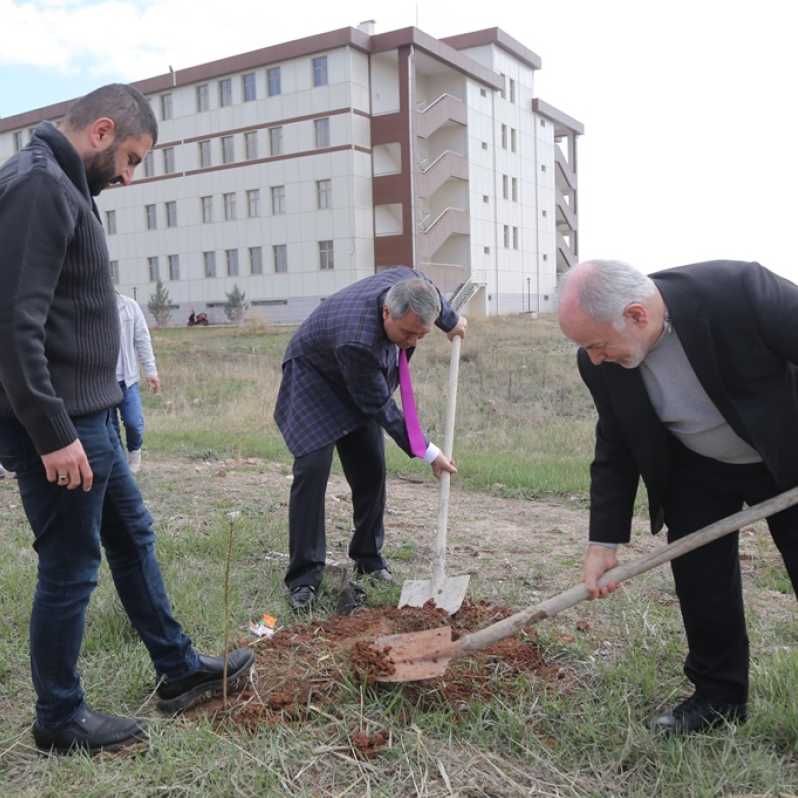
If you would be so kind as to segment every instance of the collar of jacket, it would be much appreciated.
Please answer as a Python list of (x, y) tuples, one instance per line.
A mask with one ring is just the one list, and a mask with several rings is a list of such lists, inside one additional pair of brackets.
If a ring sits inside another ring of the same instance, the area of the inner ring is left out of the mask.
[(33, 141), (43, 143), (51, 152), (61, 168), (78, 190), (84, 195), (88, 202), (93, 203), (88, 185), (85, 166), (77, 151), (67, 138), (51, 123), (46, 121), (38, 125), (33, 134)]

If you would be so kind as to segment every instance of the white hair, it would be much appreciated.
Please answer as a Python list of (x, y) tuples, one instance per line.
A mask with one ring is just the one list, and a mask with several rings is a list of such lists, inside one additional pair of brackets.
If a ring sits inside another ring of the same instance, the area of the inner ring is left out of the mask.
[[(586, 268), (578, 286), (578, 299), (581, 309), (594, 320), (600, 322), (609, 322), (620, 329), (624, 326), (623, 315), (625, 308), (632, 303), (643, 303), (657, 292), (656, 286), (649, 277), (630, 265), (619, 261), (609, 260), (593, 260), (581, 265)], [(564, 277), (565, 284), (571, 279), (573, 270), (569, 270)]]
[(410, 278), (394, 284), (387, 293), (384, 302), (388, 308), (390, 315), (393, 319), (401, 319), (410, 310), (417, 315), (422, 324), (428, 326), (433, 324), (441, 313), (441, 303), (439, 294), (435, 287), (424, 278)]

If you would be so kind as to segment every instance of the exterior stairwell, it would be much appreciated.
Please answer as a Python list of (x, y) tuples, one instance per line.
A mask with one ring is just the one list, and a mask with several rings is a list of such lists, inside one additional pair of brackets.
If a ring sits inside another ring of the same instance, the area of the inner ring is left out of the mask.
[(422, 138), (427, 138), (446, 124), (456, 123), (462, 125), (466, 125), (466, 107), (462, 100), (448, 93), (443, 93), (430, 103), (418, 109), (416, 115), (415, 134)]

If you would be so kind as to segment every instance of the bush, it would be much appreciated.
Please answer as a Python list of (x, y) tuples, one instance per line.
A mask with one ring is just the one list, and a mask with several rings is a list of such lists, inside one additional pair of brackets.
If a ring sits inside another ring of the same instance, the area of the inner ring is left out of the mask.
[(151, 296), (147, 306), (155, 321), (157, 327), (167, 326), (170, 320), (172, 309), (171, 299), (168, 290), (159, 278), (156, 283), (155, 293)]
[(243, 293), (235, 283), (232, 291), (226, 294), (226, 301), (224, 305), (224, 311), (229, 321), (240, 324), (249, 305), (246, 299), (245, 291)]

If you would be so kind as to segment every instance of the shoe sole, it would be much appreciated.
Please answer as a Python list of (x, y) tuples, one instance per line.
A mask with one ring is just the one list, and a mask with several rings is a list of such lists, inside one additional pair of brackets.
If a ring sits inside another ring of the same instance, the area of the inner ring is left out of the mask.
[(106, 745), (92, 746), (74, 742), (67, 747), (43, 744), (36, 740), (36, 745), (40, 753), (44, 755), (54, 755), (64, 756), (79, 753), (84, 753), (94, 756), (103, 752), (112, 753), (123, 751), (133, 753), (147, 749), (149, 745), (149, 737), (136, 736)]
[[(160, 699), (157, 704), (158, 709), (163, 713), (172, 715), (180, 713), (194, 706), (224, 693), (224, 681), (220, 679), (215, 681), (198, 685), (190, 690), (172, 699)], [(249, 672), (255, 660), (255, 653), (251, 651), (248, 660), (236, 671), (228, 674), (227, 681), (227, 688), (228, 694), (239, 692), (245, 686)]]

